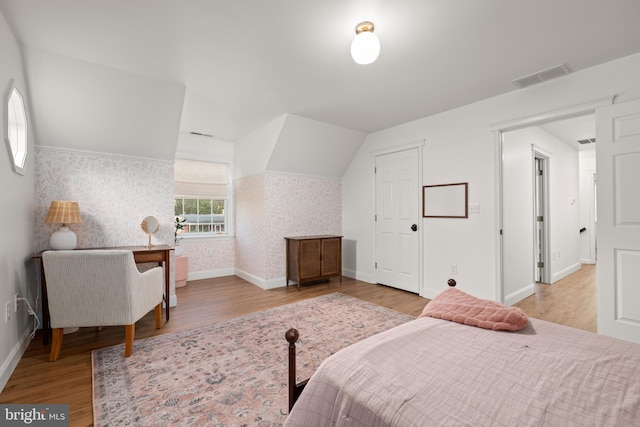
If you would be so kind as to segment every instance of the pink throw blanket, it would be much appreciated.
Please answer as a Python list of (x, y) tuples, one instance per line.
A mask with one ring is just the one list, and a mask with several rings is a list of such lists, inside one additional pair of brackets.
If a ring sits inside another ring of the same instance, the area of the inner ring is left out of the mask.
[(517, 307), (512, 307), (496, 302), (477, 298), (455, 288), (449, 288), (438, 295), (427, 304), (419, 317), (427, 316), (492, 330), (498, 330), (517, 331), (527, 326), (529, 320), (524, 311)]

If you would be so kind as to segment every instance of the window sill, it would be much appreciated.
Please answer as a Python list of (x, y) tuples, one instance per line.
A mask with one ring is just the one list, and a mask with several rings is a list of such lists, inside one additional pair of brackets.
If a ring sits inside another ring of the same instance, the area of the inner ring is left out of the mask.
[(235, 236), (231, 234), (222, 233), (218, 234), (212, 234), (193, 235), (187, 236), (183, 236), (180, 238), (180, 242), (198, 241), (205, 240), (212, 240), (228, 238), (234, 238)]

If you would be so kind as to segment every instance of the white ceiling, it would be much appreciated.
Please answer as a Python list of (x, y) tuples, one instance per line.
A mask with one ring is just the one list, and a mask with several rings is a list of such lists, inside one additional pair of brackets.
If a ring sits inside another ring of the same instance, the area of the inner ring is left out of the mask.
[(595, 143), (581, 144), (577, 141), (587, 139), (596, 138), (595, 115), (588, 115), (578, 117), (561, 120), (545, 124), (540, 127), (557, 138), (563, 141), (574, 148), (580, 151), (590, 151), (595, 150)]
[[(640, 51), (640, 0), (361, 0), (101, 0), (0, 0), (0, 7), (20, 43), (32, 49), (55, 53), (152, 78), (178, 83), (187, 88), (180, 129), (208, 134), (231, 142), (285, 113), (289, 113), (364, 132), (373, 132), (517, 89), (511, 80), (563, 63), (573, 72)], [(370, 65), (356, 65), (348, 53), (356, 24), (364, 19), (373, 21), (382, 47), (378, 61)]]

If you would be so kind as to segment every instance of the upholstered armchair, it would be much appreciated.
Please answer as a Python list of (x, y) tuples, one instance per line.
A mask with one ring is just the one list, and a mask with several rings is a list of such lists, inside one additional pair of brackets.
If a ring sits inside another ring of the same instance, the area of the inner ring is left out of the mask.
[(125, 325), (125, 357), (129, 357), (132, 353), (136, 321), (155, 308), (156, 329), (162, 326), (161, 314), (164, 284), (164, 275), (161, 267), (156, 267), (141, 273), (137, 268), (131, 251), (123, 250), (63, 250), (44, 252), (42, 256), (44, 267), (52, 333), (52, 345), (50, 355), (50, 362), (58, 359), (62, 343), (64, 327), (95, 327)]

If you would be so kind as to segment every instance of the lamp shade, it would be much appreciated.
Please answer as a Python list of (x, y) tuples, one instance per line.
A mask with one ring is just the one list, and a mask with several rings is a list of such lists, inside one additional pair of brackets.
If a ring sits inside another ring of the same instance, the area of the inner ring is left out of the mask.
[(78, 202), (64, 201), (52, 201), (49, 210), (45, 219), (45, 223), (50, 224), (64, 224), (62, 225), (71, 224), (82, 223), (82, 219), (80, 213)]
[[(373, 24), (369, 22), (359, 24), (356, 30), (356, 35), (353, 40), (351, 46), (351, 54), (353, 59), (356, 63), (364, 65), (372, 63), (378, 58), (380, 51), (380, 43), (378, 38), (373, 32)], [(363, 28), (363, 25), (371, 25)]]
[(77, 238), (74, 232), (67, 227), (67, 224), (72, 224), (81, 223), (82, 219), (80, 215), (79, 207), (77, 202), (63, 201), (53, 201), (50, 206), (48, 213), (45, 219), (45, 223), (50, 224), (63, 224), (60, 228), (51, 235), (50, 240), (51, 249), (56, 250), (70, 250), (75, 249), (77, 242)]

